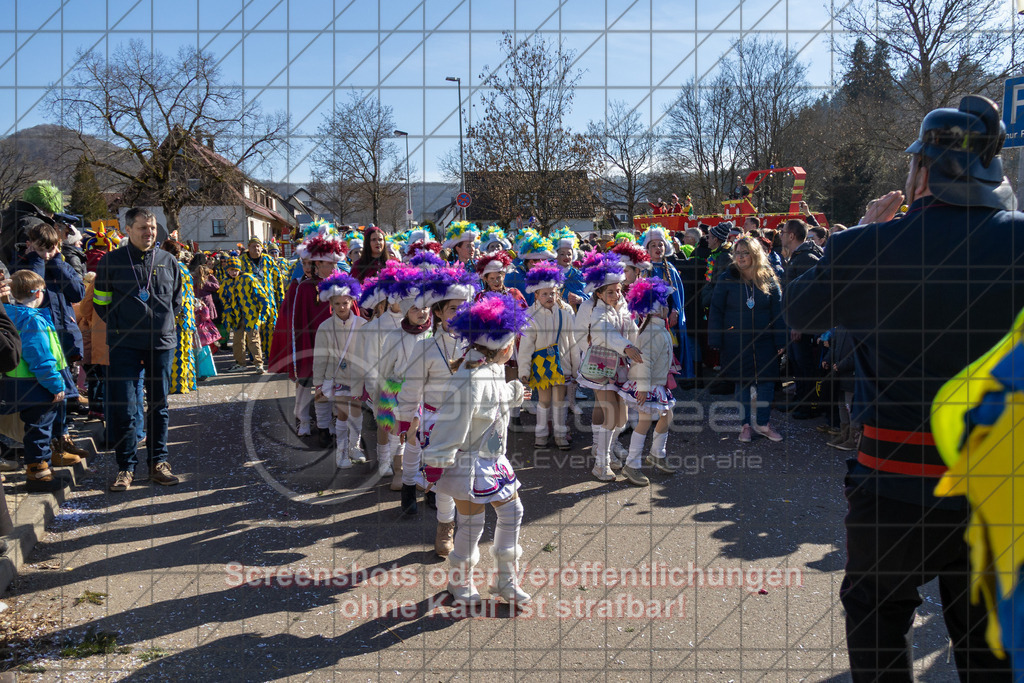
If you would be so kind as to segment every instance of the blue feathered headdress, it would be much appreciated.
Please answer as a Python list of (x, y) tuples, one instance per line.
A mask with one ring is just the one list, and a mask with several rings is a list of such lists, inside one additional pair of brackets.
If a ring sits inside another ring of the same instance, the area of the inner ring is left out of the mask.
[(616, 254), (601, 254), (596, 264), (584, 269), (585, 293), (592, 293), (604, 286), (624, 281), (624, 268)]
[(361, 293), (361, 287), (358, 281), (347, 273), (340, 271), (336, 271), (319, 282), (317, 286), (320, 301), (329, 301), (330, 298), (336, 296), (347, 296), (358, 299)]
[(516, 251), (520, 259), (554, 259), (556, 256), (552, 243), (538, 232), (531, 228), (526, 228), (519, 232), (519, 237), (516, 246)]
[(474, 273), (466, 271), (461, 263), (454, 266), (448, 266), (430, 271), (422, 285), (420, 294), (416, 300), (415, 306), (422, 308), (428, 308), (439, 302), (454, 299), (468, 300), (473, 298), (479, 289), (479, 279)]
[(626, 295), (626, 301), (631, 312), (639, 316), (646, 316), (652, 313), (669, 307), (669, 298), (675, 290), (659, 278), (638, 278), (630, 287)]
[(557, 287), (566, 281), (561, 269), (556, 264), (549, 261), (541, 261), (534, 264), (525, 274), (526, 290), (529, 294), (541, 289)]
[(455, 335), (470, 344), (496, 350), (506, 348), (525, 329), (529, 321), (526, 312), (512, 296), (493, 293), (476, 302), (468, 302), (462, 306), (448, 323), (449, 330)]

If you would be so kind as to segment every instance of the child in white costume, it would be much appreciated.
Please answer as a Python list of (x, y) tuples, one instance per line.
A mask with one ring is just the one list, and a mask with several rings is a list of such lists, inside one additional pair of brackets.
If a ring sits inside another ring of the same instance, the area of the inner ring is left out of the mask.
[(317, 328), (314, 349), (313, 380), (316, 400), (331, 403), (336, 417), (336, 466), (343, 469), (350, 468), (353, 462), (365, 462), (365, 457), (358, 449), (362, 423), (361, 402), (365, 365), (358, 357), (358, 334), (365, 321), (353, 311), (353, 302), (360, 293), (360, 284), (346, 272), (336, 272), (318, 283), (319, 299), (330, 303), (332, 315)]
[[(408, 430), (401, 435), (405, 443), (402, 467), (402, 508), (408, 515), (417, 511), (416, 486), (427, 487), (421, 471), (421, 450), (429, 444), (438, 409), (444, 400), (448, 384), (464, 351), (464, 344), (449, 331), (448, 321), (462, 304), (473, 298), (478, 289), (476, 274), (466, 271), (461, 264), (428, 272), (416, 305), (430, 309), (433, 320), (432, 338), (417, 341), (411, 359), (404, 373), (405, 379), (399, 398), (400, 413), (415, 415)], [(427, 497), (428, 506), (434, 500), (438, 524), (435, 536), (435, 553), (446, 558), (452, 549), (455, 521), (455, 504), (451, 496), (428, 490)]]
[(450, 380), (448, 392), (438, 413), (430, 441), (423, 450), (422, 459), (426, 467), (445, 468), (435, 484), (436, 491), (454, 497), (459, 519), (453, 549), (449, 555), (449, 592), (459, 602), (475, 602), (481, 599), (472, 578), (473, 567), (479, 562), (479, 541), (483, 532), (486, 504), (490, 503), (496, 511), (497, 521), (492, 551), (498, 578), (489, 591), (511, 603), (527, 603), (531, 598), (518, 585), (516, 575), (522, 550), (518, 543), (524, 508), (517, 494), (520, 484), (506, 455), (507, 432), (512, 408), (520, 405), (528, 393), (517, 379), (506, 384), (503, 365), (512, 355), (516, 337), (526, 325), (525, 311), (508, 295), (493, 294), (477, 302), (465, 304), (449, 322), (449, 328), (469, 345), (465, 360)]
[[(391, 332), (400, 328), (403, 315), (397, 301), (390, 301), (387, 284), (393, 280), (399, 269), (407, 267), (398, 262), (388, 262), (385, 268), (381, 270), (376, 278), (368, 278), (363, 284), (363, 290), (359, 303), (363, 311), (373, 311), (373, 317), (360, 330), (358, 342), (360, 346), (358, 356), (366, 365), (362, 395), (371, 409), (375, 411), (378, 394), (376, 368), (379, 364), (385, 338)], [(376, 433), (378, 465), (378, 472), (380, 477), (393, 476), (393, 467), (387, 431), (378, 426)]]
[(615, 375), (605, 383), (596, 382), (584, 376), (586, 351), (581, 359), (580, 385), (594, 390), (603, 415), (603, 425), (593, 425), (597, 433), (595, 464), (592, 473), (599, 481), (614, 481), (615, 476), (611, 468), (611, 448), (627, 421), (626, 406), (617, 391), (617, 383), (626, 381), (626, 359), (633, 363), (643, 363), (641, 353), (636, 347), (637, 328), (623, 302), (621, 293), (625, 270), (616, 255), (609, 254), (601, 257), (584, 272), (587, 292), (594, 294), (587, 331), (580, 329), (579, 333), (588, 347), (601, 347), (614, 351), (618, 356)]
[(424, 279), (424, 271), (408, 265), (397, 272), (394, 280), (388, 283), (389, 298), (396, 300), (404, 316), (399, 328), (389, 333), (384, 339), (378, 365), (370, 371), (377, 373), (377, 411), (378, 431), (382, 426), (387, 432), (393, 472), (390, 487), (392, 491), (402, 491), (401, 468), (405, 444), (399, 435), (407, 431), (414, 414), (404, 412), (397, 400), (404, 382), (404, 372), (410, 361), (416, 341), (431, 337), (430, 310), (415, 304), (421, 292), (420, 287)]
[(562, 450), (569, 450), (566, 395), (568, 379), (575, 377), (575, 314), (571, 306), (560, 297), (559, 289), (565, 278), (560, 268), (551, 262), (542, 261), (536, 263), (525, 275), (527, 291), (535, 296), (534, 304), (526, 311), (530, 321), (520, 340), (519, 357), (522, 361), (519, 366), (520, 381), (538, 392), (537, 419), (535, 446), (542, 449), (548, 445), (549, 416), (554, 425), (554, 436), (557, 447)]
[(666, 318), (669, 312), (670, 296), (674, 290), (659, 278), (639, 279), (630, 288), (626, 296), (631, 312), (641, 320), (637, 343), (645, 362), (631, 364), (627, 380), (619, 392), (628, 405), (634, 406), (638, 413), (638, 421), (631, 438), (627, 460), (622, 472), (630, 483), (639, 486), (646, 486), (650, 482), (641, 471), (641, 455), (648, 430), (652, 422), (657, 421), (648, 464), (669, 475), (675, 471), (666, 461), (666, 444), (675, 401), (667, 387), (672, 361), (672, 338), (666, 326)]

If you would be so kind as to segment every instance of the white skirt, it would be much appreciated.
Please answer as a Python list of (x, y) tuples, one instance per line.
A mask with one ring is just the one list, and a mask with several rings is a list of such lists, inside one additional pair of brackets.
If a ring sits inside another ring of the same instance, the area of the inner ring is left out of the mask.
[(628, 376), (628, 365), (625, 359), (620, 357), (616, 373), (606, 384), (598, 384), (585, 378), (581, 373), (578, 374), (575, 381), (582, 387), (598, 391), (617, 391)]
[(507, 457), (503, 454), (493, 461), (458, 450), (455, 464), (445, 468), (443, 473), (434, 486), (435, 491), (452, 497), (457, 500), (465, 500), (476, 503), (490, 503), (510, 500), (521, 485)]
[(637, 401), (636, 380), (630, 380), (617, 390), (628, 405), (635, 407), (640, 412), (653, 415), (659, 415), (673, 410), (675, 405), (675, 399), (665, 386), (655, 386), (648, 393), (643, 405), (639, 406)]

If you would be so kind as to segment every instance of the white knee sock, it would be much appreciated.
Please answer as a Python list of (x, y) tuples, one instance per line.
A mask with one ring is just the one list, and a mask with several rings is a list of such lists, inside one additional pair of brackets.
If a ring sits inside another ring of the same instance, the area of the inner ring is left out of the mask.
[(334, 433), (332, 422), (332, 406), (330, 402), (314, 402), (316, 417), (316, 422), (318, 428), (327, 429)]
[(597, 458), (602, 440), (601, 434), (605, 429), (599, 425), (592, 425), (593, 444), (592, 452)]
[(401, 443), (400, 437), (396, 434), (389, 434), (389, 441), (392, 457), (398, 456), (400, 457), (404, 455), (405, 445)]
[(631, 435), (630, 443), (626, 465), (637, 470), (641, 468), (641, 460), (644, 443), (646, 438), (646, 434), (641, 434), (635, 430)]
[(306, 423), (310, 422), (310, 404), (312, 400), (312, 395), (309, 388), (297, 382), (295, 384), (295, 399), (294, 416), (301, 422)]
[(537, 421), (535, 435), (535, 441), (540, 442), (546, 440), (550, 433), (549, 428), (549, 420), (550, 408), (538, 404), (536, 410)]
[(390, 442), (383, 444), (377, 443), (377, 449), (378, 463), (381, 469), (387, 469), (391, 467), (392, 457), (391, 446)]
[(555, 437), (565, 437), (568, 435), (567, 416), (568, 406), (565, 402), (561, 404), (556, 404), (552, 406), (552, 412), (553, 430)]
[(524, 510), (521, 498), (515, 499), (495, 508), (497, 516), (493, 546), (496, 551), (513, 550), (518, 546), (518, 539), (523, 518)]
[(361, 408), (355, 406), (350, 408), (350, 412), (347, 421), (347, 427), (349, 434), (349, 452), (352, 453), (360, 450), (360, 441), (362, 434), (362, 430), (363, 418)]
[[(416, 436), (410, 432), (408, 439), (405, 445), (402, 457), (402, 481), (403, 485), (414, 485), (423, 481), (419, 476), (420, 470), (421, 447)], [(421, 479), (418, 483), (417, 479)]]
[(609, 445), (610, 431), (601, 427), (595, 427), (595, 443), (594, 448), (595, 466), (602, 469), (609, 466)]
[(338, 420), (336, 432), (336, 464), (339, 468), (348, 455), (349, 439), (349, 435), (348, 426), (346, 422)]
[(666, 457), (666, 448), (668, 435), (667, 431), (663, 433), (659, 433), (655, 431), (652, 442), (651, 455), (656, 458), (662, 458)]
[(454, 500), (452, 497), (441, 493), (436, 493), (437, 519), (438, 523), (449, 523), (455, 521), (456, 511)]
[(466, 558), (474, 557), (477, 553), (479, 542), (484, 529), (485, 512), (473, 515), (458, 514), (458, 523), (454, 538), (454, 547), (453, 552), (459, 556)]

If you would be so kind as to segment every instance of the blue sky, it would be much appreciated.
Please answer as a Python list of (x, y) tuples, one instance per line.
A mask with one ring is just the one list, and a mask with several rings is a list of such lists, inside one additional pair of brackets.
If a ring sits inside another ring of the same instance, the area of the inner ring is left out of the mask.
[[(395, 110), (396, 127), (409, 132), (413, 165), (420, 169), (419, 179), (440, 180), (436, 159), (458, 144), (457, 89), (444, 76), (461, 76), (465, 104), (477, 103), (480, 72), (501, 62), (498, 41), (506, 29), (524, 37), (533, 31), (561, 41), (579, 54), (577, 65), (585, 71), (568, 124), (582, 130), (590, 119), (602, 119), (609, 100), (622, 99), (636, 107), (650, 124), (657, 124), (684, 80), (712, 72), (729, 45), (740, 36), (767, 35), (788, 43), (810, 67), (810, 84), (827, 89), (842, 72), (841, 62), (831, 49), (834, 28), (826, 4), (813, 0), (419, 0), (0, 0), (0, 137), (47, 120), (38, 103), (49, 86), (60, 83), (81, 47), (108, 50), (136, 37), (147, 41), (157, 50), (171, 55), (183, 44), (205, 46), (221, 61), (226, 80), (244, 85), (251, 95), (258, 95), (265, 110), (288, 110), (299, 136), (312, 134), (326, 112), (352, 88), (372, 91)], [(274, 179), (302, 182), (308, 178), (307, 143), (302, 153), (277, 165)]]

